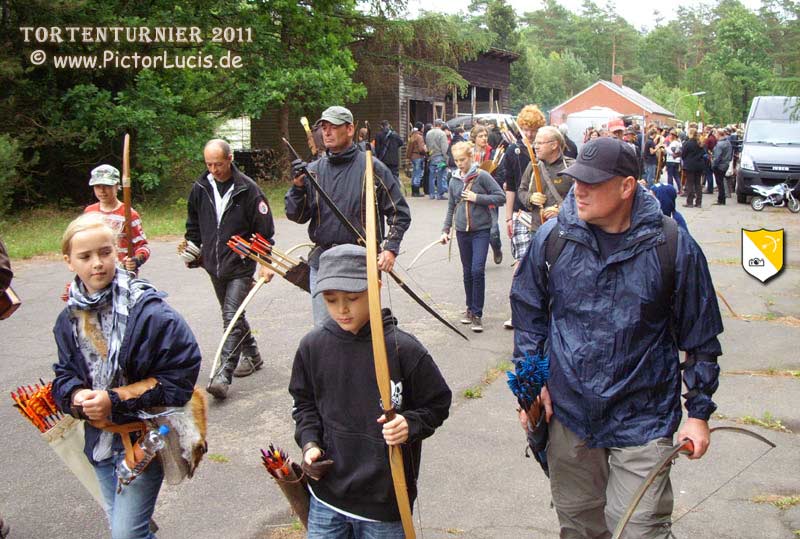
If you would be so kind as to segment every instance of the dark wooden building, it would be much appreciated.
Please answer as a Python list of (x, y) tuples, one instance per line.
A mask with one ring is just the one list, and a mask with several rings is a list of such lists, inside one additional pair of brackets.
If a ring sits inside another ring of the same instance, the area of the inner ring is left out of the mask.
[[(358, 125), (363, 128), (365, 120), (370, 122), (373, 137), (378, 132), (381, 120), (388, 120), (396, 132), (406, 141), (414, 121), (429, 123), (438, 118), (449, 119), (459, 115), (509, 111), (510, 64), (518, 58), (518, 54), (498, 49), (489, 49), (474, 60), (461, 63), (457, 71), (469, 84), (468, 88), (454, 99), (454, 90), (441, 90), (431, 89), (431, 85), (404, 74), (400, 66), (396, 65), (360, 67), (367, 64), (362, 62), (353, 77), (367, 87), (367, 95), (361, 102), (350, 104), (344, 103), (352, 112)], [(260, 118), (251, 120), (251, 144), (253, 149), (272, 148), (278, 147), (280, 141), (278, 115), (277, 110), (267, 110)], [(296, 149), (306, 148), (306, 137), (298, 117), (290, 116), (289, 121), (290, 140)], [(308, 110), (304, 112), (312, 125), (319, 116), (322, 110)]]

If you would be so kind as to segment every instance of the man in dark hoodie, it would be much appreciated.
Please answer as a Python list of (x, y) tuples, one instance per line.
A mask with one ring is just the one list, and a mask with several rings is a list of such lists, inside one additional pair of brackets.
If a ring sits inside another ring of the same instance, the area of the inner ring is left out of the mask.
[[(358, 244), (358, 238), (342, 223), (310, 182), (306, 181), (304, 169), (313, 174), (321, 187), (360, 234), (364, 237), (363, 210), (363, 182), (366, 166), (366, 154), (357, 149), (352, 140), (354, 132), (352, 113), (344, 107), (332, 106), (325, 110), (315, 125), (320, 127), (323, 132), (326, 152), (321, 158), (309, 164), (297, 160), (292, 163), (293, 184), (284, 198), (286, 215), (289, 220), (302, 224), (308, 222), (309, 239), (316, 244), (309, 256), (310, 278), (314, 324), (321, 325), (329, 317), (321, 296), (314, 295), (320, 254), (337, 244)], [(411, 217), (408, 205), (394, 176), (382, 162), (373, 156), (372, 160), (376, 190), (378, 212), (385, 225), (381, 227), (383, 248), (379, 256), (378, 266), (381, 271), (391, 271), (404, 234), (410, 225)]]
[(308, 539), (336, 537), (402, 539), (404, 535), (392, 480), (387, 445), (401, 445), (411, 506), (416, 498), (422, 440), (432, 435), (448, 416), (452, 395), (443, 377), (427, 350), (415, 337), (397, 328), (397, 322), (388, 309), (382, 311), (392, 392), (391, 401), (382, 407), (396, 409), (396, 417), (388, 422), (382, 410), (374, 366), (367, 291), (366, 248), (354, 245), (339, 245), (328, 250), (320, 257), (315, 294), (323, 296), (330, 318), (320, 327), (316, 327), (301, 340), (294, 360), (289, 387), (294, 403), (292, 415), (296, 425), (295, 440), (302, 449), (304, 464), (309, 465), (323, 457), (332, 460), (332, 467), (319, 480), (309, 479), (311, 499), (308, 521)]
[(404, 141), (392, 128), (390, 124), (387, 120), (382, 120), (381, 125), (382, 129), (375, 138), (375, 154), (390, 170), (396, 181), (399, 181), (399, 148), (404, 145)]

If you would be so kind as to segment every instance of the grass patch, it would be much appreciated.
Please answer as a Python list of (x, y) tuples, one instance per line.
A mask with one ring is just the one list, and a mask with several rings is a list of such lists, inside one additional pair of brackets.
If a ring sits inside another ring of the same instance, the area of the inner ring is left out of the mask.
[(509, 360), (501, 360), (493, 367), (488, 368), (485, 373), (479, 384), (466, 389), (463, 394), (466, 399), (475, 399), (482, 398), (483, 394), (482, 395), (483, 388), (488, 386), (508, 370), (512, 370), (513, 366)]
[(761, 418), (756, 418), (752, 416), (745, 416), (741, 418), (740, 422), (749, 425), (753, 425), (777, 431), (790, 433), (791, 431), (783, 425), (780, 419), (776, 418), (769, 412), (764, 412)]
[[(33, 209), (0, 219), (0, 236), (6, 244), (11, 259), (25, 259), (40, 255), (60, 255), (60, 243), (62, 234), (68, 223), (81, 214), (83, 208), (79, 207), (63, 209), (53, 207)], [(172, 201), (154, 201), (139, 205), (134, 201), (133, 206), (141, 216), (145, 232), (150, 239), (166, 236), (183, 236), (185, 231), (186, 211), (186, 199), (182, 197)], [(261, 187), (270, 203), (274, 218), (285, 217), (283, 198), (288, 188), (286, 184), (271, 183)]]
[[(761, 504), (767, 503), (773, 505), (779, 509), (784, 510), (800, 504), (800, 495), (787, 496), (773, 495), (765, 495), (755, 496), (752, 500), (753, 502)], [(799, 530), (794, 533), (797, 535)]]
[(482, 386), (478, 385), (470, 388), (467, 388), (464, 392), (464, 397), (470, 399), (477, 399), (482, 398)]
[(208, 460), (209, 460), (216, 463), (226, 463), (231, 462), (229, 458), (223, 455), (219, 454), (208, 454)]
[(514, 369), (511, 362), (507, 360), (501, 360), (495, 367), (489, 368), (486, 372), (482, 381), (483, 385), (489, 385), (500, 376), (504, 374), (506, 371)]

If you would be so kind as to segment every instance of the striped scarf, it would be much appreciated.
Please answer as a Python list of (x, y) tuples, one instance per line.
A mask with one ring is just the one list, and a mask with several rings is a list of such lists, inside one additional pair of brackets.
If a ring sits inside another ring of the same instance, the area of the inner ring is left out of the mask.
[[(67, 304), (73, 329), (73, 334), (86, 363), (91, 378), (92, 390), (107, 390), (128, 383), (120, 371), (119, 354), (127, 326), (130, 311), (144, 292), (155, 287), (145, 281), (132, 278), (126, 271), (118, 269), (111, 283), (104, 289), (90, 295), (77, 275), (69, 288)], [(103, 431), (93, 452), (94, 459), (98, 461), (110, 457), (113, 434)]]

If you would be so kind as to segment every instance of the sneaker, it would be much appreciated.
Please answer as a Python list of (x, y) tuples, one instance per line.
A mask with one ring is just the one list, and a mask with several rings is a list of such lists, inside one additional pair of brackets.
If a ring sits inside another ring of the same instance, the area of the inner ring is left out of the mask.
[(247, 377), (263, 367), (263, 361), (260, 354), (254, 357), (250, 357), (242, 355), (240, 358), (236, 368), (233, 373), (233, 377)]
[(510, 318), (503, 323), (503, 327), (510, 330), (514, 329), (511, 318)]
[(212, 383), (208, 386), (207, 391), (209, 393), (217, 399), (223, 400), (227, 397), (227, 393), (230, 385), (230, 382), (224, 378), (222, 374), (216, 376)]
[(498, 250), (493, 252), (493, 260), (495, 264), (501, 264), (503, 259), (503, 255), (501, 250)]
[(483, 331), (482, 320), (481, 322), (481, 317), (475, 316), (473, 316), (471, 325), (470, 329), (474, 332), (479, 333)]
[(468, 310), (467, 310), (462, 313), (462, 316), (460, 320), (460, 323), (465, 324), (471, 324), (473, 318), (472, 313)]

